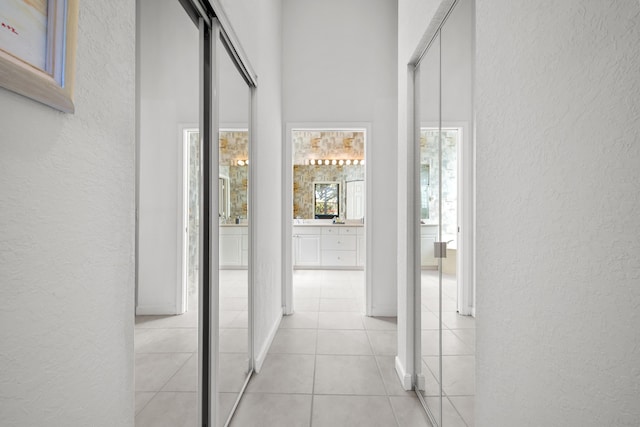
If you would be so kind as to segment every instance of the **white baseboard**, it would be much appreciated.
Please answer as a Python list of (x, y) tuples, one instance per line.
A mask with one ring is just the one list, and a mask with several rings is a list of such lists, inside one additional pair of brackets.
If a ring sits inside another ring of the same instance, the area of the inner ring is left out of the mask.
[(282, 318), (282, 311), (274, 323), (274, 324), (270, 330), (266, 340), (264, 344), (260, 350), (256, 353), (254, 361), (254, 369), (256, 373), (259, 373), (266, 358), (268, 352), (275, 336), (280, 326)]
[(372, 312), (367, 315), (371, 316), (376, 317), (397, 317), (397, 306), (390, 306), (386, 307), (373, 307), (371, 311)]
[(401, 382), (403, 389), (408, 391), (413, 389), (411, 374), (407, 373), (400, 360), (396, 355), (395, 362), (395, 366), (396, 372)]
[(136, 308), (136, 315), (171, 315), (182, 314), (176, 312), (176, 308), (175, 305), (138, 305)]

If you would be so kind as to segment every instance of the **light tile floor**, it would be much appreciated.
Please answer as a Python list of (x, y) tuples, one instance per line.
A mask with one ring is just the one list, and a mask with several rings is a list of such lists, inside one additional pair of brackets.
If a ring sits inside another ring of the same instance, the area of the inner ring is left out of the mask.
[[(456, 312), (457, 286), (454, 276), (443, 275), (442, 297), (443, 301), (442, 320), (443, 327), (442, 336), (442, 372), (443, 382), (442, 421), (443, 427), (474, 427), (475, 365), (475, 318), (468, 316), (461, 316)], [(428, 404), (438, 419), (440, 410), (440, 398), (433, 395), (439, 394), (439, 368), (438, 297), (439, 289), (438, 272), (433, 270), (422, 270), (422, 344), (423, 372), (426, 384), (424, 394)]]
[[(184, 426), (193, 427), (197, 425), (198, 341), (198, 294), (192, 290), (189, 296), (189, 306), (186, 314), (175, 316), (137, 316), (135, 330), (135, 364), (136, 416), (135, 423), (137, 427), (171, 427)], [(222, 270), (220, 274), (220, 352), (221, 366), (219, 387), (221, 408), (218, 425), (223, 425), (245, 380), (248, 361), (247, 270)]]
[(359, 271), (298, 270), (294, 272), (294, 314), (283, 318), (261, 372), (254, 375), (231, 423), (232, 427), (265, 426), (303, 426), (322, 427), (359, 426), (405, 427), (431, 426), (414, 392), (403, 390), (396, 374), (394, 365), (397, 343), (396, 318), (371, 318), (364, 316), (364, 273)]
[[(299, 270), (294, 275), (294, 315), (284, 317), (261, 372), (253, 377), (232, 421), (234, 427), (253, 426), (430, 426), (415, 393), (403, 391), (395, 372), (394, 361), (397, 338), (395, 318), (373, 318), (364, 316), (364, 273), (359, 271)], [(136, 320), (135, 340), (136, 356), (136, 426), (196, 426), (197, 346), (197, 297), (192, 294), (190, 311), (180, 316), (139, 316)], [(475, 357), (475, 323), (473, 318), (459, 316), (455, 311), (455, 282), (448, 276), (443, 285), (443, 387), (446, 395), (443, 403), (444, 427), (473, 426), (473, 408)], [(224, 414), (231, 409), (244, 378), (246, 342), (246, 272), (230, 270), (221, 289), (221, 339), (223, 374), (220, 399)], [(422, 307), (423, 369), (427, 378), (427, 403), (437, 409), (440, 405), (430, 392), (438, 388), (433, 374), (439, 371), (437, 352), (437, 271), (424, 271)]]

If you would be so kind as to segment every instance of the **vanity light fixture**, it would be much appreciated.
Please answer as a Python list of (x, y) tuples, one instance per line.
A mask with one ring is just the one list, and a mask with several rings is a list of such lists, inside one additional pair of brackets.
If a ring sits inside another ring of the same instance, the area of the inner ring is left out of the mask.
[(246, 160), (240, 159), (241, 160), (237, 160), (237, 164), (238, 166), (242, 166), (249, 165), (249, 161), (247, 158)]
[[(341, 165), (339, 166), (348, 165), (365, 165), (365, 159), (353, 159), (355, 160), (347, 159), (312, 159), (310, 160), (305, 160), (305, 164), (316, 165)], [(248, 161), (245, 162), (248, 164)]]

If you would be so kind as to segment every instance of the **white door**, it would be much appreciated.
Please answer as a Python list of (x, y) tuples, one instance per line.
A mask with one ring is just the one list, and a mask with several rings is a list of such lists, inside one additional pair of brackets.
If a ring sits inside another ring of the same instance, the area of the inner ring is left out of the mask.
[(347, 213), (346, 214), (347, 219), (363, 219), (365, 212), (365, 183), (362, 179), (358, 181), (350, 181), (346, 183), (346, 199), (347, 204), (346, 209)]

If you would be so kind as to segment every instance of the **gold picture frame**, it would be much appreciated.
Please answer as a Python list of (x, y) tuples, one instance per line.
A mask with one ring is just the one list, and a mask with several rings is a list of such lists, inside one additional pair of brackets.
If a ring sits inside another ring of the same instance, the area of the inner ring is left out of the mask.
[[(4, 39), (0, 38), (0, 86), (66, 113), (73, 113), (75, 109), (73, 100), (79, 0), (10, 0), (5, 3), (0, 11), (0, 31), (18, 40), (20, 34), (27, 36), (32, 29), (34, 33), (41, 32), (34, 38), (42, 37), (43, 53), (39, 61), (28, 60), (19, 52), (30, 53), (31, 44), (25, 43), (21, 46), (17, 43), (12, 51), (9, 45), (1, 44)], [(43, 14), (38, 18), (47, 22), (44, 31), (41, 23), (31, 17), (39, 12)], [(20, 20), (18, 13), (29, 17)], [(30, 28), (30, 25), (39, 26), (41, 28)]]

